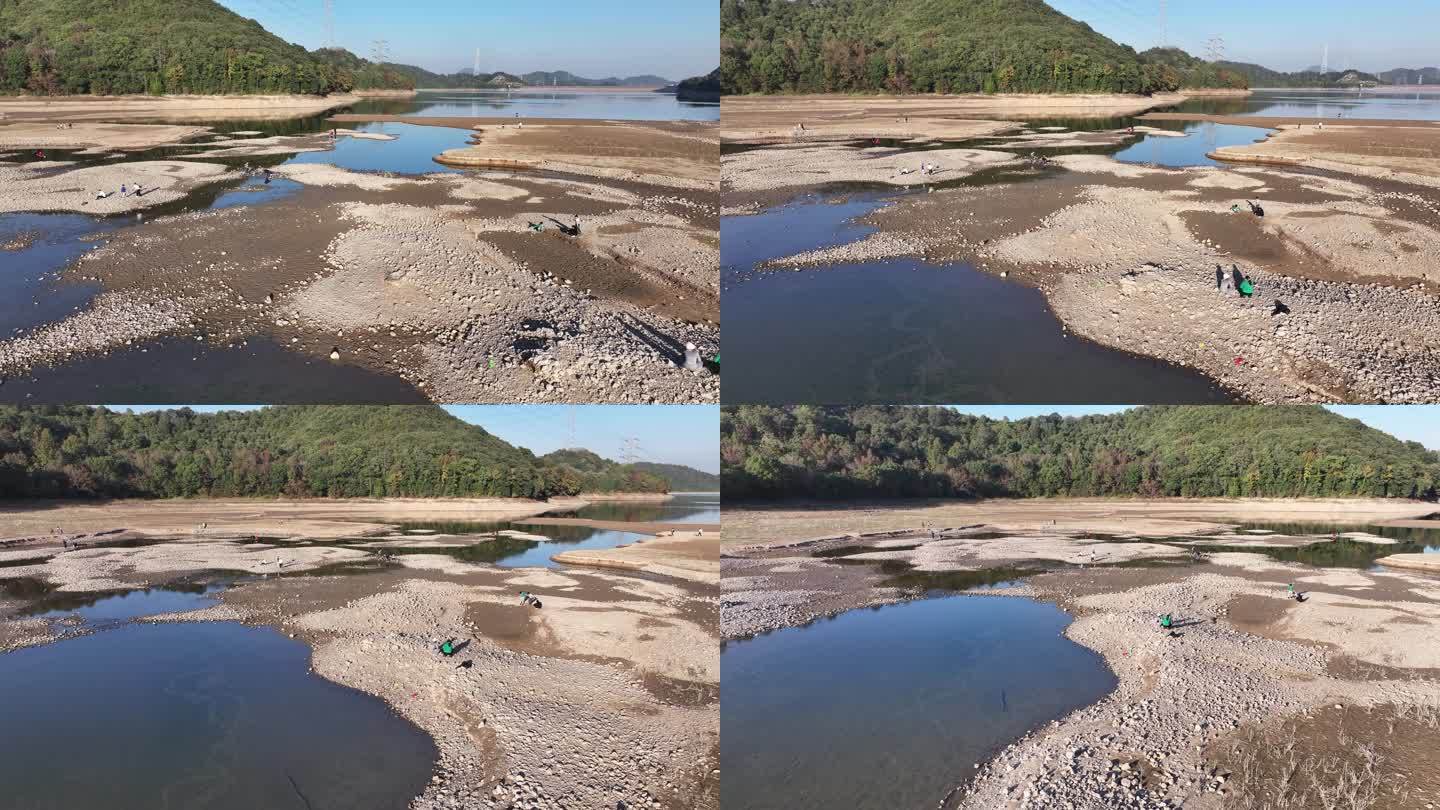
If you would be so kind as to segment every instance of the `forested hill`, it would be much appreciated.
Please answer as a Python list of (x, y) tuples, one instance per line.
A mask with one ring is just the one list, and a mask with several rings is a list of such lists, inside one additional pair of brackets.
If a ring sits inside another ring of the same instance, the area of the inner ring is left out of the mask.
[(585, 480), (587, 491), (600, 492), (607, 491), (666, 492), (671, 488), (664, 478), (639, 469), (637, 465), (625, 465), (606, 459), (591, 451), (582, 449), (564, 449), (542, 456), (541, 461), (553, 468), (570, 470)]
[(392, 85), (366, 83), (385, 75), (336, 64), (339, 54), (313, 53), (270, 34), (256, 21), (239, 16), (212, 0), (0, 0), (0, 93), (123, 95), (128, 94), (321, 94)]
[(337, 48), (322, 48), (312, 52), (313, 56), (340, 72), (342, 83), (347, 82), (358, 90), (376, 89), (413, 90), (416, 85), (411, 75), (400, 66), (387, 63), (377, 63), (364, 59), (345, 49)]
[(688, 78), (679, 83), (676, 89), (677, 98), (682, 101), (707, 102), (719, 102), (721, 94), (721, 84), (719, 68), (704, 76)]
[(722, 409), (722, 481), (725, 500), (807, 498), (1126, 496), (1165, 497), (1278, 497), (1345, 496), (1434, 498), (1440, 481), (1440, 455), (1315, 406), (1151, 406), (1115, 414), (1068, 418), (1052, 416), (1007, 421), (964, 415), (945, 408), (866, 407), (851, 409), (744, 406)]
[(1318, 67), (1308, 70), (1293, 72), (1274, 71), (1258, 64), (1223, 61), (1215, 64), (1230, 71), (1244, 75), (1251, 87), (1274, 88), (1294, 87), (1299, 88), (1352, 87), (1365, 83), (1385, 83), (1381, 77), (1357, 71), (1331, 71), (1322, 73)]
[(648, 462), (636, 462), (633, 466), (642, 471), (660, 477), (666, 481), (671, 491), (692, 492), (717, 492), (720, 488), (720, 477), (688, 466)]
[(497, 496), (535, 498), (598, 491), (665, 491), (664, 481), (641, 473), (633, 481), (622, 476), (592, 475), (543, 460), (433, 406), (287, 406), (203, 414), (184, 409), (133, 414), (83, 406), (0, 406), (0, 498), (37, 497), (189, 497), (194, 496), (419, 497)]
[(1176, 89), (1185, 81), (1204, 82), (1205, 75), (1186, 76), (1161, 64), (1145, 63), (1132, 48), (1114, 42), (1038, 0), (721, 0), (721, 79), (725, 94), (856, 92), (919, 93), (1072, 93), (1095, 92), (1142, 93)]

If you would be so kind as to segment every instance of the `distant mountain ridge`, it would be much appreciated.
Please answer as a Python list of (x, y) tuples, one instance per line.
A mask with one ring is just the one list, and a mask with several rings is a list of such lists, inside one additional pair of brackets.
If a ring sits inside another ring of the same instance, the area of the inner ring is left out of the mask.
[(1265, 66), (1249, 62), (1217, 62), (1217, 65), (1245, 76), (1252, 86), (1295, 86), (1295, 88), (1325, 88), (1325, 86), (1355, 86), (1361, 84), (1386, 84), (1377, 76), (1359, 71), (1330, 71), (1322, 74), (1318, 67), (1288, 74), (1282, 71), (1273, 71)]
[(619, 78), (591, 79), (577, 76), (567, 71), (538, 71), (521, 75), (502, 71), (475, 74), (472, 68), (463, 68), (451, 74), (440, 74), (412, 65), (393, 63), (386, 66), (408, 75), (414, 82), (416, 87), (453, 89), (533, 86), (537, 87), (557, 85), (563, 86), (610, 87), (651, 87), (671, 85), (671, 81), (660, 76), (647, 75)]
[(1440, 68), (1434, 67), (1427, 67), (1418, 69), (1404, 68), (1397, 68), (1377, 74), (1378, 78), (1385, 83), (1395, 85), (1440, 85)]
[(671, 491), (692, 492), (718, 492), (720, 488), (720, 477), (688, 466), (650, 462), (636, 462), (633, 466), (637, 469), (664, 479), (667, 483)]

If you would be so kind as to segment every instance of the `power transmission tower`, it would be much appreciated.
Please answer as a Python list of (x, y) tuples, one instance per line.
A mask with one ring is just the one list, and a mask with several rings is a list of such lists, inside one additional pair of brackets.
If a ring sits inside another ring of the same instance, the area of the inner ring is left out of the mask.
[(328, 47), (335, 48), (334, 17), (334, 0), (324, 0), (324, 12)]
[(622, 459), (625, 464), (632, 464), (639, 460), (642, 455), (638, 437), (627, 437), (623, 440), (622, 447)]
[(382, 39), (373, 41), (371, 53), (373, 61), (377, 64), (385, 64), (388, 60), (388, 41)]
[(480, 72), (480, 48), (476, 47), (474, 55), (474, 62), (472, 75), (478, 76)]
[(1321, 66), (1321, 72), (1322, 78), (1328, 71), (1328, 42), (1324, 47), (1324, 48)]
[(568, 408), (568, 447), (573, 448), (577, 447), (575, 431), (575, 405), (571, 404)]
[(1208, 39), (1206, 47), (1210, 62), (1218, 62), (1224, 59), (1225, 44), (1223, 38), (1219, 36), (1214, 36)]

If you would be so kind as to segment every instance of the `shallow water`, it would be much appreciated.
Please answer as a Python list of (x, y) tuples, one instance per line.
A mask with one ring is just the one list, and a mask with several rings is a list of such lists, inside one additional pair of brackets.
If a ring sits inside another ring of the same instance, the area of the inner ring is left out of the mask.
[(1117, 681), (1098, 655), (1060, 635), (1071, 618), (1052, 605), (1017, 597), (961, 596), (851, 611), (811, 625), (726, 644), (722, 652), (721, 753), (726, 808), (741, 810), (903, 810), (929, 810), (973, 772), (973, 766), (1035, 727), (1095, 701), (1113, 689)]
[(92, 402), (227, 404), (252, 402), (269, 404), (346, 403), (400, 404), (429, 402), (418, 390), (399, 377), (380, 374), (358, 366), (297, 354), (269, 340), (251, 339), (245, 346), (217, 347), (190, 339), (173, 339), (77, 359), (60, 367), (35, 369), (25, 377), (0, 381), (0, 401), (61, 404)]
[(0, 656), (0, 713), (0, 781), (4, 786), (4, 806), (37, 810), (102, 807), (120, 810), (247, 810), (251, 808), (328, 807), (387, 810), (405, 807), (427, 784), (437, 752), (431, 739), (376, 698), (309, 674), (309, 648), (269, 628), (248, 628), (233, 622), (126, 626)]
[(518, 115), (522, 118), (563, 118), (641, 120), (686, 120), (717, 121), (720, 116), (720, 105), (716, 103), (681, 102), (674, 95), (640, 91), (594, 93), (576, 92), (519, 92), (489, 91), (460, 92), (452, 90), (421, 91), (413, 100), (392, 101), (387, 107), (394, 111), (386, 114), (408, 115), (490, 117)]
[(1264, 140), (1271, 130), (1262, 128), (1199, 122), (1186, 124), (1184, 137), (1167, 136), (1148, 134), (1140, 141), (1114, 154), (1115, 159), (1125, 162), (1153, 164), (1173, 168), (1227, 165), (1206, 156), (1219, 147), (1245, 145)]
[(825, 197), (812, 197), (753, 216), (724, 218), (721, 223), (723, 307), (732, 327), (725, 351), (732, 369), (725, 390), (726, 403), (755, 402), (885, 403), (990, 402), (1192, 403), (1229, 401), (1230, 396), (1202, 375), (1155, 360), (1110, 349), (1066, 334), (1039, 291), (960, 264), (940, 267), (909, 259), (843, 265), (751, 277), (751, 269), (762, 260), (858, 240), (875, 229), (849, 222), (895, 196), (896, 191), (852, 193), (846, 203), (828, 204)]
[[(442, 553), (470, 562), (493, 564), (505, 568), (536, 567), (557, 568), (563, 565), (550, 559), (552, 555), (565, 551), (608, 549), (646, 539), (648, 535), (580, 526), (533, 524), (520, 521), (455, 521), (409, 522), (398, 524), (398, 531), (420, 539), (430, 534), (487, 535), (507, 530), (548, 538), (543, 542), (505, 536), (471, 546), (445, 549), (428, 548), (394, 549), (398, 553)], [(547, 513), (545, 517), (573, 517), (581, 519), (689, 523), (720, 523), (719, 496), (712, 493), (679, 494), (667, 502), (595, 502), (581, 509), (565, 513)]]
[[(402, 554), (412, 553), (445, 554), (467, 562), (491, 564), (504, 568), (538, 567), (558, 568), (563, 565), (550, 559), (552, 555), (565, 551), (580, 549), (606, 549), (634, 542), (647, 536), (638, 534), (576, 526), (534, 525), (518, 522), (514, 523), (437, 524), (433, 523), (403, 524), (402, 529), (408, 533), (417, 528), (432, 529), (437, 532), (462, 536), (488, 534), (509, 530), (547, 538), (542, 541), (503, 535), (473, 545), (437, 548), (427, 547), (393, 548), (389, 550)], [(423, 534), (412, 534), (419, 539)]]
[(1314, 535), (1322, 538), (1328, 535), (1362, 532), (1395, 540), (1402, 545), (1378, 546), (1369, 545), (1383, 555), (1393, 553), (1440, 553), (1440, 525), (1430, 528), (1383, 526), (1368, 524), (1313, 522), (1288, 522), (1280, 523), (1258, 522), (1244, 522), (1238, 524), (1237, 531), (1256, 530), (1266, 530), (1280, 534), (1295, 535)]
[(548, 512), (545, 517), (569, 517), (596, 520), (635, 522), (690, 523), (719, 523), (721, 519), (719, 493), (676, 493), (670, 500), (659, 502), (633, 501), (595, 501), (580, 509), (569, 512)]
[(54, 619), (77, 616), (87, 624), (100, 624), (126, 621), (159, 614), (184, 612), (208, 607), (218, 603), (211, 595), (228, 587), (227, 582), (188, 586), (174, 585), (134, 590), (116, 594), (74, 593), (54, 593), (33, 603), (21, 611), (21, 615), (42, 619)]
[(297, 154), (285, 164), (329, 164), (356, 171), (397, 173), (404, 174), (457, 173), (464, 171), (435, 163), (434, 157), (447, 150), (466, 147), (472, 132), (463, 129), (385, 122), (353, 125), (355, 131), (395, 136), (395, 140), (389, 141), (344, 136), (337, 139), (332, 150)]
[(1231, 115), (1285, 116), (1303, 116), (1307, 117), (1412, 120), (1440, 120), (1440, 95), (1433, 93), (1390, 93), (1358, 92), (1353, 90), (1293, 89), (1262, 89), (1245, 98), (1190, 99), (1172, 110), (1184, 112), (1202, 112)]

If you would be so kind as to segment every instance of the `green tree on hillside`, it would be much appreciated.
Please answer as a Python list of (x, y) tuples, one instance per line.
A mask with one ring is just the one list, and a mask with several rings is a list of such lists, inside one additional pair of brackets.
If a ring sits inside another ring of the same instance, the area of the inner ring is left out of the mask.
[(722, 487), (726, 501), (762, 498), (1141, 496), (1156, 497), (1302, 497), (1347, 496), (1433, 498), (1440, 483), (1440, 455), (1314, 406), (1158, 406), (1133, 409), (1120, 414), (1074, 418), (1048, 416), (1008, 421), (965, 415), (946, 408), (871, 407), (853, 408), (741, 406), (722, 410), (721, 435)]

